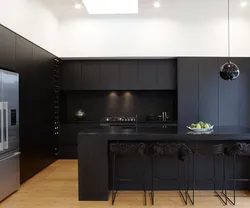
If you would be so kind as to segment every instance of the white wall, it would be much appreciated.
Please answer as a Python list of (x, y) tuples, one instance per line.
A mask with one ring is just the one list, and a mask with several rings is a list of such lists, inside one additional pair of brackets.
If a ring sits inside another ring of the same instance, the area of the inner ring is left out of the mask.
[(39, 1), (31, 0), (0, 0), (0, 23), (17, 33), (45, 49), (56, 55), (59, 55), (57, 44), (58, 32), (58, 28), (59, 24), (57, 20), (49, 9)]
[[(177, 0), (175, 1), (169, 1), (168, 7), (158, 15), (154, 13), (146, 15), (94, 17), (76, 18), (61, 20), (59, 28), (59, 49), (61, 57), (132, 57), (189, 56), (227, 56), (227, 1), (223, 0)], [(231, 52), (232, 56), (250, 56), (250, 12), (249, 8), (242, 8), (239, 6), (240, 0), (231, 0)]]

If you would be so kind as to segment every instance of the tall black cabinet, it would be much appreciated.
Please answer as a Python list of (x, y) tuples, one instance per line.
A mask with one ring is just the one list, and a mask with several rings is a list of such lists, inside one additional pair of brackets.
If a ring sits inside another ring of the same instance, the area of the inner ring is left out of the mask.
[(19, 91), (20, 121), (20, 152), (21, 150), (20, 164), (21, 182), (25, 181), (55, 161), (55, 154), (56, 140), (54, 134), (54, 103), (55, 99), (54, 86), (54, 62), (55, 56), (6, 28), (0, 25), (0, 68), (13, 71), (19, 73)]
[(232, 61), (238, 64), (240, 68), (241, 74), (239, 78), (233, 81), (226, 81), (220, 78), (219, 72), (220, 66), (228, 60), (227, 58), (178, 58), (178, 121), (180, 124), (187, 125), (200, 120), (208, 122), (214, 125), (227, 126), (237, 126), (237, 125), (250, 127), (249, 111), (247, 107), (250, 105), (250, 96), (248, 92), (249, 88), (250, 71), (249, 68), (250, 62), (250, 58), (233, 58)]

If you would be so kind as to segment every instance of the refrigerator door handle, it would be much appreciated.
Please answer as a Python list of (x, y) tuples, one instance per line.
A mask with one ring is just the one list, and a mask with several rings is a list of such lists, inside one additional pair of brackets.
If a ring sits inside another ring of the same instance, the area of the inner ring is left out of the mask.
[(21, 154), (21, 152), (17, 152), (13, 154), (12, 155), (7, 157), (0, 160), (0, 162), (10, 159), (17, 156)]
[(3, 135), (4, 131), (3, 133), (3, 102), (0, 102), (0, 131), (1, 129), (0, 135), (1, 133), (0, 138), (0, 152), (3, 151), (4, 148), (2, 147), (4, 147), (3, 142), (4, 133)]
[(4, 117), (5, 121), (5, 140), (3, 141), (4, 143), (3, 142), (4, 146), (4, 149), (8, 149), (9, 147), (9, 139), (8, 124), (8, 102), (4, 102), (3, 105), (3, 111), (5, 111), (5, 119)]

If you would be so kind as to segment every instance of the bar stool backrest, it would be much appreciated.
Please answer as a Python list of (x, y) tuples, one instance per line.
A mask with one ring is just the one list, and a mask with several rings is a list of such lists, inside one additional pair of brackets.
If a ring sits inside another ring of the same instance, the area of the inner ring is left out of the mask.
[(220, 155), (224, 154), (224, 144), (206, 144), (204, 145), (197, 145), (197, 146), (194, 150), (195, 154), (202, 155)]
[(235, 155), (250, 156), (250, 144), (244, 143), (239, 143), (239, 142), (235, 144), (230, 148), (226, 150), (226, 154), (229, 155)]
[(192, 153), (191, 149), (186, 146), (185, 144), (181, 143), (158, 143), (153, 146), (154, 154), (154, 156), (176, 156), (180, 158), (178, 159), (184, 160), (184, 157), (191, 155)]
[(110, 153), (115, 154), (118, 156), (127, 156), (131, 155), (144, 156), (145, 154), (146, 144), (144, 143), (122, 143), (118, 142), (116, 143), (110, 143), (109, 148)]

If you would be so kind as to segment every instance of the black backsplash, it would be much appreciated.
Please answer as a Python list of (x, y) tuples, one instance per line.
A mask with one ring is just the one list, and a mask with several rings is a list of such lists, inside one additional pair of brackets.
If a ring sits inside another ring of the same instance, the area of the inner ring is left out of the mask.
[(85, 120), (88, 121), (98, 121), (102, 118), (108, 116), (135, 116), (135, 114), (138, 114), (140, 120), (145, 121), (147, 114), (152, 114), (156, 115), (160, 114), (164, 111), (166, 111), (172, 120), (175, 121), (177, 120), (177, 90), (165, 90), (163, 91), (97, 91), (61, 91), (61, 105), (60, 109), (61, 115), (61, 122), (69, 122), (75, 120), (74, 115), (78, 109), (82, 109), (86, 113)]

